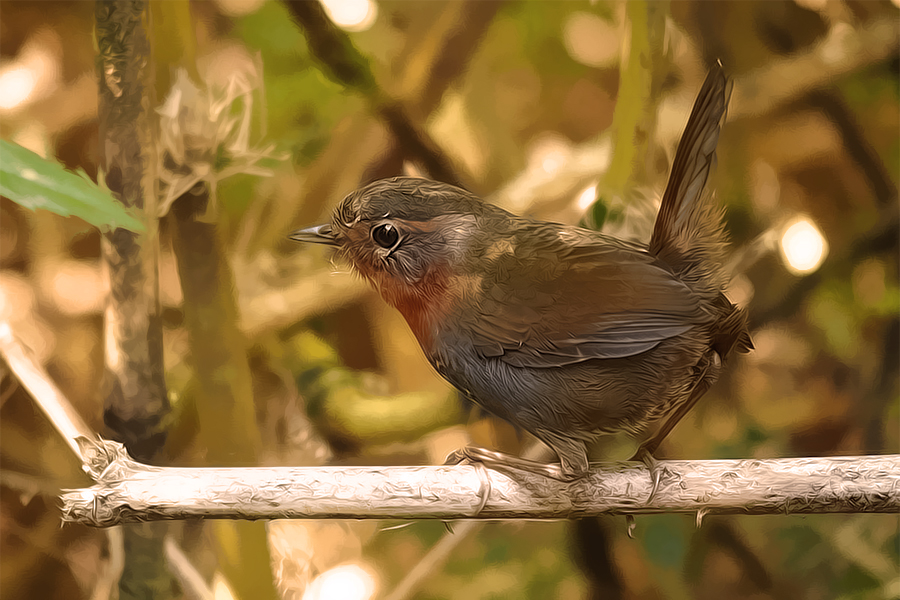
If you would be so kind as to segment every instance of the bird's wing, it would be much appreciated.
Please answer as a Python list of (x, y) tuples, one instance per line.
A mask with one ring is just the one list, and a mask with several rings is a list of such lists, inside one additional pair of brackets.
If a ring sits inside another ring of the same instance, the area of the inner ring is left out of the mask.
[(481, 357), (497, 357), (513, 366), (554, 367), (595, 359), (623, 358), (650, 350), (662, 341), (679, 335), (710, 318), (689, 288), (649, 254), (607, 238), (571, 228), (537, 224), (519, 231), (511, 250), (482, 263), (490, 265), (481, 280), (480, 306), (457, 316)]

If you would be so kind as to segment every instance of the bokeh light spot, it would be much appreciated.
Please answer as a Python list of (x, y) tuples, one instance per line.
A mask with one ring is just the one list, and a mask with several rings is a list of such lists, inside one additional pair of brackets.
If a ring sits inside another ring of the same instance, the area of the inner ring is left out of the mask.
[(312, 582), (304, 595), (303, 600), (369, 600), (374, 597), (376, 589), (376, 580), (374, 574), (358, 564), (348, 564), (339, 566), (324, 572)]
[(37, 79), (34, 73), (29, 69), (25, 67), (17, 67), (8, 70), (0, 75), (0, 108), (8, 110), (14, 108), (28, 100), (35, 88)]
[(575, 61), (590, 67), (598, 67), (613, 64), (618, 59), (620, 48), (620, 41), (618, 29), (613, 25), (596, 15), (584, 12), (574, 12), (568, 18), (564, 26), (563, 39), (567, 52)]
[(583, 190), (576, 200), (578, 209), (583, 211), (588, 209), (593, 204), (597, 197), (597, 185), (591, 185)]
[(371, 27), (377, 16), (377, 6), (373, 0), (321, 0), (326, 12), (333, 22), (340, 28), (351, 31), (364, 31)]
[(782, 256), (786, 266), (795, 273), (808, 273), (818, 269), (828, 252), (827, 242), (823, 235), (812, 221), (804, 217), (800, 217), (791, 225), (787, 228), (782, 236), (780, 247)]

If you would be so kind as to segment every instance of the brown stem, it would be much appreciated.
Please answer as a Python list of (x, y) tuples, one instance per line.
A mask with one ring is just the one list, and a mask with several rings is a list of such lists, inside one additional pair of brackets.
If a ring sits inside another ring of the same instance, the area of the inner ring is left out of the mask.
[[(192, 365), (197, 385), (193, 387), (193, 396), (200, 425), (200, 436), (208, 461), (214, 465), (256, 465), (261, 444), (253, 400), (251, 375), (246, 353), (246, 341), (237, 326), (237, 307), (233, 292), (234, 278), (221, 246), (215, 223), (198, 220), (198, 216), (203, 215), (210, 200), (206, 184), (199, 184), (175, 201), (172, 207), (173, 242), (184, 299), (184, 320), (190, 343)], [(220, 567), (241, 598), (275, 599), (277, 595), (271, 576), (271, 566), (265, 528), (256, 523), (241, 522), (229, 528), (214, 527), (217, 543), (223, 551), (219, 553)], [(240, 541), (234, 549), (234, 540)]]
[(190, 342), (192, 366), (198, 383), (197, 411), (201, 425), (201, 435), (210, 464), (255, 464), (260, 443), (252, 396), (251, 376), (246, 356), (246, 342), (237, 327), (237, 308), (233, 293), (233, 276), (220, 246), (215, 224), (198, 220), (196, 216), (204, 214), (209, 197), (205, 184), (200, 184), (174, 202), (172, 208), (173, 242), (184, 299), (184, 319)]

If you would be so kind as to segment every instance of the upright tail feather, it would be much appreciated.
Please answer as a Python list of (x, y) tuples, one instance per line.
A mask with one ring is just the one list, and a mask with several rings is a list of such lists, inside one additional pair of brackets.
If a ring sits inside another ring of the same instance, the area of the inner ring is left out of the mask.
[(721, 210), (710, 201), (709, 194), (704, 194), (704, 188), (715, 159), (715, 151), (731, 88), (721, 64), (717, 62), (709, 72), (696, 100), (678, 147), (648, 249), (669, 265), (700, 294), (719, 294), (728, 280), (723, 265), (725, 241)]
[(746, 352), (753, 348), (747, 326), (746, 311), (733, 305), (722, 292), (730, 276), (724, 268), (726, 239), (722, 219), (723, 211), (712, 202), (709, 194), (704, 193), (705, 184), (715, 161), (715, 151), (731, 88), (721, 64), (717, 62), (709, 72), (696, 101), (677, 149), (671, 172), (652, 234), (649, 250), (674, 269), (680, 278), (707, 301), (709, 308), (718, 315), (711, 347), (723, 360), (734, 351)]

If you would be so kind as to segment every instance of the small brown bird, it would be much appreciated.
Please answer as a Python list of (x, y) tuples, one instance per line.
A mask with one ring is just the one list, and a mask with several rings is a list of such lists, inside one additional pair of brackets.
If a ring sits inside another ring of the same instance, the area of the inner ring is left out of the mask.
[(332, 223), (294, 232), (291, 239), (332, 245), (402, 313), (434, 368), (463, 394), (489, 412), (533, 434), (557, 452), (561, 465), (543, 465), (478, 449), (465, 449), (463, 456), (532, 469), (563, 480), (582, 477), (590, 468), (585, 444), (600, 434), (624, 430), (638, 435), (651, 422), (691, 406), (718, 377), (722, 358), (752, 348), (744, 313), (722, 294), (728, 275), (724, 270), (725, 242), (721, 214), (704, 193), (730, 88), (720, 65), (716, 65), (704, 82), (679, 145), (648, 248), (581, 228), (516, 216), (459, 188), (429, 180), (401, 177), (374, 182), (348, 195), (336, 209)]

